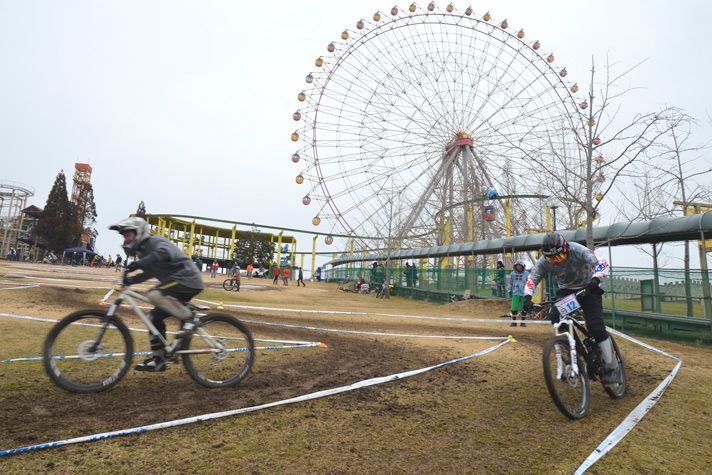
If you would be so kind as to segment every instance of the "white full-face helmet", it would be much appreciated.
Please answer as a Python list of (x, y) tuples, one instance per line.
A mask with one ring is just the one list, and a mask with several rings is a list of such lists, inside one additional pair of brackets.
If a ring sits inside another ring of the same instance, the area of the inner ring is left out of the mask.
[(135, 239), (130, 243), (122, 246), (126, 253), (129, 255), (135, 254), (141, 243), (150, 237), (150, 228), (148, 223), (144, 219), (137, 217), (130, 217), (120, 221), (117, 223), (109, 227), (110, 230), (115, 230), (121, 234), (127, 231), (134, 231), (136, 235)]

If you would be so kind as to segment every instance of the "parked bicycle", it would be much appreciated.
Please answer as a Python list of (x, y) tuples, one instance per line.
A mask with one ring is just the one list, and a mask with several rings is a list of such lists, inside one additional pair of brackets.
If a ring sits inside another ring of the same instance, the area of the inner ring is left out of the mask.
[(235, 291), (239, 292), (240, 288), (240, 281), (241, 281), (239, 273), (236, 273), (232, 278), (226, 279), (223, 283), (223, 289), (227, 291)]
[(183, 364), (192, 378), (201, 385), (211, 388), (235, 387), (249, 372), (254, 362), (254, 343), (250, 331), (241, 321), (231, 315), (216, 313), (199, 316), (197, 312), (205, 309), (189, 303), (193, 318), (184, 322), (182, 329), (174, 333), (174, 339), (170, 343), (162, 337), (151, 321), (138, 305), (136, 301), (149, 302), (147, 297), (122, 286), (111, 290), (103, 300), (108, 299), (114, 291), (119, 291), (119, 295), (107, 310), (82, 310), (71, 314), (59, 321), (52, 329), (45, 340), (43, 352), (43, 361), (46, 372), (54, 383), (70, 392), (87, 393), (104, 391), (117, 384), (130, 368), (134, 353), (134, 345), (130, 330), (117, 314), (117, 310), (125, 303), (129, 306), (150, 332), (163, 342), (167, 360), (177, 362), (179, 355)]
[[(588, 331), (583, 320), (583, 312), (576, 297), (585, 296), (586, 289), (554, 301), (542, 302), (540, 307), (552, 321), (557, 335), (544, 343), (543, 358), (544, 375), (548, 391), (557, 407), (563, 414), (571, 419), (580, 419), (587, 415), (589, 409), (590, 397), (589, 381), (600, 381), (603, 375), (604, 364), (597, 345)], [(605, 391), (613, 399), (622, 398), (626, 389), (626, 380), (624, 366), (618, 347), (613, 337), (610, 336), (618, 364), (618, 375), (617, 382), (603, 385)]]

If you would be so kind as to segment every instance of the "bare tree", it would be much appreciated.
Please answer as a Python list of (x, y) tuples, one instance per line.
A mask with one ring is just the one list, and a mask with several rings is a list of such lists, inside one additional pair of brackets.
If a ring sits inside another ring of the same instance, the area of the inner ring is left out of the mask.
[[(672, 108), (664, 123), (657, 127), (666, 133), (657, 144), (646, 152), (647, 159), (642, 161), (642, 165), (636, 167), (636, 173), (619, 186), (621, 199), (619, 210), (630, 220), (650, 220), (658, 217), (679, 215), (681, 205), (684, 215), (691, 204), (700, 201), (708, 201), (712, 199), (712, 189), (702, 184), (701, 178), (706, 177), (712, 170), (709, 166), (700, 168), (699, 164), (709, 163), (699, 159), (700, 155), (707, 146), (692, 143), (695, 121), (683, 111)], [(689, 242), (685, 241), (684, 246), (685, 290), (688, 306), (688, 314), (692, 314)], [(652, 256), (656, 269), (663, 244), (652, 243), (652, 254), (645, 248), (640, 249)]]
[[(712, 167), (700, 168), (698, 164), (709, 164), (709, 161), (700, 160), (701, 153), (707, 148), (709, 144), (695, 144), (692, 140), (695, 124), (695, 120), (683, 111), (676, 110), (676, 114), (668, 119), (664, 128), (670, 139), (658, 145), (661, 151), (660, 158), (654, 166), (661, 176), (658, 185), (659, 189), (668, 189), (670, 194), (667, 205), (660, 206), (670, 210), (670, 215), (675, 213), (674, 203), (681, 205), (683, 215), (687, 214), (688, 209), (693, 202), (712, 200), (712, 188), (701, 184), (700, 180), (712, 173)], [(685, 290), (688, 307), (688, 314), (692, 314), (691, 290), (689, 241), (684, 241)]]
[[(538, 156), (524, 152), (543, 174), (542, 178), (548, 182), (547, 188), (566, 205), (570, 220), (577, 226), (586, 225), (587, 233), (587, 247), (593, 248), (593, 223), (597, 216), (601, 202), (613, 189), (617, 180), (630, 174), (635, 163), (651, 151), (666, 133), (666, 120), (672, 111), (667, 107), (659, 111), (639, 114), (627, 119), (620, 119), (621, 103), (623, 98), (632, 88), (619, 89), (618, 84), (641, 63), (618, 74), (614, 71), (615, 65), (606, 64), (604, 82), (596, 82), (596, 69), (592, 59), (591, 75), (588, 98), (581, 102), (565, 133), (574, 133), (579, 150), (565, 150), (560, 147), (562, 141), (553, 134), (549, 135), (550, 154)], [(544, 161), (543, 157), (550, 161), (552, 153), (555, 158), (554, 164)]]

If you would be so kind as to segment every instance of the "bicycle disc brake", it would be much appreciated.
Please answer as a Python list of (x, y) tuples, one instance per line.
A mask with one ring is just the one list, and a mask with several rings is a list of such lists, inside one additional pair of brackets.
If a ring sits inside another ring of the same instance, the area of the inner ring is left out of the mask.
[(88, 361), (93, 361), (97, 359), (99, 355), (103, 353), (104, 349), (103, 343), (96, 344), (96, 340), (88, 340), (81, 343), (78, 348), (78, 355), (81, 360)]

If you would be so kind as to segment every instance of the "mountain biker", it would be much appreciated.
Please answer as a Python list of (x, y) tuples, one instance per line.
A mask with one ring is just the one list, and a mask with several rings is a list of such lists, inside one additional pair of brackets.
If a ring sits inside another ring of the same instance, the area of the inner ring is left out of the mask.
[[(528, 313), (533, 309), (532, 298), (535, 287), (549, 272), (553, 275), (557, 284), (559, 296), (565, 296), (579, 291), (585, 288), (589, 291), (583, 296), (576, 297), (583, 311), (587, 327), (598, 345), (604, 364), (604, 371), (602, 382), (608, 384), (618, 382), (618, 362), (614, 355), (613, 345), (602, 318), (602, 297), (604, 290), (600, 288), (600, 279), (608, 275), (608, 263), (584, 246), (576, 243), (569, 243), (557, 232), (546, 234), (542, 246), (543, 256), (538, 259), (527, 280), (525, 291), (524, 311)], [(556, 314), (554, 323), (558, 320), (558, 312)]]
[[(148, 223), (141, 218), (134, 217), (123, 220), (109, 227), (109, 229), (118, 231), (124, 238), (123, 248), (127, 254), (137, 258), (127, 266), (127, 273), (141, 269), (142, 273), (124, 277), (124, 286), (143, 282), (153, 277), (161, 283), (147, 292), (146, 296), (156, 307), (148, 314), (151, 321), (165, 340), (166, 332), (165, 318), (173, 316), (186, 323), (182, 326), (191, 325), (188, 321), (193, 315), (192, 311), (184, 305), (205, 288), (201, 274), (190, 259), (167, 239), (157, 235), (151, 235)], [(153, 372), (164, 371), (166, 367), (164, 344), (157, 336), (150, 334), (149, 341), (153, 355), (135, 367), (136, 370)]]

